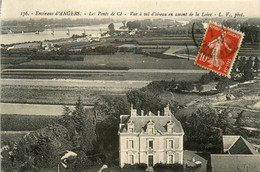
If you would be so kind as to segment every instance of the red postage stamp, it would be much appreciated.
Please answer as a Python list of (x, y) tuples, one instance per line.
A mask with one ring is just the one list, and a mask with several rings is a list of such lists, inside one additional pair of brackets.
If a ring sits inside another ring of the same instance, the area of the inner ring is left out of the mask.
[(239, 49), (242, 42), (242, 41), (244, 34), (227, 28), (222, 27), (212, 23), (210, 23), (207, 30), (202, 44), (200, 48), (200, 50), (195, 61), (195, 64), (207, 69), (214, 71), (222, 75), (229, 77), (232, 67), (234, 61), (237, 55)]

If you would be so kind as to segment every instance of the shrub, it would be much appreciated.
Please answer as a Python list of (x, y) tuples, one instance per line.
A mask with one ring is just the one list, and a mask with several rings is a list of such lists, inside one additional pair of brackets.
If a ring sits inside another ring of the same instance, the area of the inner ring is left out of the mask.
[(137, 163), (132, 165), (130, 164), (125, 164), (123, 168), (123, 171), (127, 172), (130, 171), (144, 172), (147, 168), (147, 164), (143, 163), (138, 163), (140, 164)]
[(155, 164), (153, 168), (154, 170), (154, 172), (171, 172), (169, 171), (174, 172), (181, 172), (185, 171), (183, 169), (183, 165), (178, 163), (170, 164), (156, 163), (158, 164)]
[(178, 92), (183, 92), (188, 91), (188, 92), (193, 90), (194, 89), (194, 85), (193, 82), (181, 81), (177, 87)]
[(203, 89), (203, 87), (201, 83), (198, 83), (196, 86), (196, 88), (200, 93)]

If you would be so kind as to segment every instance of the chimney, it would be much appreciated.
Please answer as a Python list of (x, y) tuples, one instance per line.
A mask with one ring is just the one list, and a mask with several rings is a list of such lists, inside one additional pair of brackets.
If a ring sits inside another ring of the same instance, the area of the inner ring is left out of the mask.
[(169, 102), (166, 107), (164, 109), (164, 116), (170, 116), (171, 112), (169, 108)]
[(144, 112), (145, 111), (141, 110), (141, 116), (144, 116)]
[(159, 109), (157, 114), (159, 115), (157, 116), (160, 116), (160, 112)]
[(152, 114), (150, 110), (148, 113), (148, 116), (151, 116)]
[(133, 104), (131, 104), (131, 116), (136, 116), (137, 114), (137, 110), (135, 109), (133, 109)]

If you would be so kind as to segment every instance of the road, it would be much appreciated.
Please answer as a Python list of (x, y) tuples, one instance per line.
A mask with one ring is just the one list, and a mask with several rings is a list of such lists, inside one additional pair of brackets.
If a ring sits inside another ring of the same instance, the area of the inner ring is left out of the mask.
[(66, 79), (2, 79), (4, 78), (0, 79), (0, 82), (2, 86), (8, 85), (15, 86), (40, 86), (45, 87), (43, 86), (63, 87), (73, 87), (92, 88), (140, 88), (145, 86), (151, 82), (149, 81), (130, 81), (132, 80), (124, 81), (102, 80), (86, 80)]
[(45, 72), (49, 73), (50, 72), (58, 72), (56, 73), (62, 72), (81, 73), (194, 73), (208, 73), (208, 71), (206, 70), (202, 70), (176, 69), (138, 69), (120, 70), (100, 70), (82, 69), (5, 69), (1, 71), (3, 72), (1, 73), (8, 72)]

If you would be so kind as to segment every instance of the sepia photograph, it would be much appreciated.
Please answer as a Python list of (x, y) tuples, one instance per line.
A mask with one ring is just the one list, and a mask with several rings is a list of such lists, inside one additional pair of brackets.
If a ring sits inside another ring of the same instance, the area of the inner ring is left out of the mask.
[(0, 116), (1, 120), (0, 151), (0, 172), (260, 172), (260, 5), (259, 0), (183, 0), (37, 0), (1, 0), (0, 5), (1, 24), (0, 43)]

